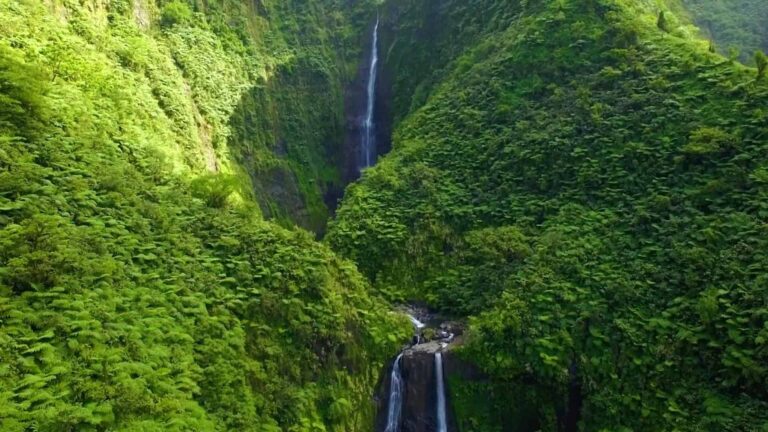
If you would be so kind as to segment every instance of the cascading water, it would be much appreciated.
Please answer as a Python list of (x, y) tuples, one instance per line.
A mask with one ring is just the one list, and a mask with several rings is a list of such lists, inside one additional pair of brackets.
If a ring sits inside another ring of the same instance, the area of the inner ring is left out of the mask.
[(425, 327), (425, 324), (419, 320), (419, 319), (414, 316), (410, 314), (408, 314), (408, 316), (417, 331)]
[[(443, 323), (435, 329), (433, 317), (415, 308), (406, 312), (414, 328), (414, 337), (412, 343), (397, 356), (392, 364), (389, 376), (389, 391), (386, 400), (387, 406), (378, 413), (376, 430), (380, 432), (448, 432), (448, 410), (444, 370), (444, 360), (443, 353), (454, 339), (452, 323)], [(426, 328), (431, 329), (426, 338), (424, 332)]]
[(442, 353), (438, 351), (435, 355), (436, 388), (437, 394), (437, 405), (436, 409), (437, 417), (437, 432), (447, 432), (446, 407), (445, 392), (444, 385), (443, 370)]
[(362, 130), (361, 148), (360, 146), (361, 155), (359, 169), (369, 167), (375, 163), (376, 157), (375, 128), (374, 116), (375, 94), (377, 74), (378, 56), (378, 40), (379, 18), (377, 17), (376, 23), (373, 31), (372, 42), (370, 66), (367, 87), (367, 101), (366, 112)]
[(394, 363), (391, 375), (388, 414), (385, 432), (399, 432), (400, 419), (401, 415), (403, 394), (403, 386), (402, 377), (400, 369), (401, 360), (403, 353), (399, 354)]

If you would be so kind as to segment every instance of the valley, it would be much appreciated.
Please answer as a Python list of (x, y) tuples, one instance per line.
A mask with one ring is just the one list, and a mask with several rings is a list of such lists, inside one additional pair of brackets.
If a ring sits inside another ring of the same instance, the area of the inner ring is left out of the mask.
[(752, 0), (580, 0), (0, 0), (0, 335), (0, 431), (506, 432), (645, 431), (765, 431), (768, 425), (768, 105), (766, 5)]

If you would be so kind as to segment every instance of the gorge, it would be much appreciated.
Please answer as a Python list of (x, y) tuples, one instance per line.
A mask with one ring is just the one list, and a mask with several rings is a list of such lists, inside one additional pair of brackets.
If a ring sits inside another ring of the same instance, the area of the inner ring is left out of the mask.
[(671, 0), (0, 0), (0, 335), (0, 431), (488, 432), (761, 431), (768, 429), (768, 71), (764, 0)]

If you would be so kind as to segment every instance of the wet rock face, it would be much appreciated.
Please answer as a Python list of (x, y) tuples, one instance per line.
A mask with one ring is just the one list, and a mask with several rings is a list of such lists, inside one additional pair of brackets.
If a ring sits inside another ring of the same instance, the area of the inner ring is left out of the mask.
[[(366, 48), (360, 53), (359, 64), (354, 80), (345, 86), (345, 115), (346, 123), (342, 153), (341, 167), (344, 186), (358, 179), (360, 175), (360, 145), (367, 102), (367, 86), (370, 69), (370, 58), (371, 54), (373, 21), (364, 44)], [(380, 58), (379, 68), (374, 91), (375, 142), (377, 143), (377, 156), (381, 156), (389, 152), (391, 148), (392, 122), (392, 77), (391, 72), (382, 65), (385, 59)], [(384, 32), (392, 32), (386, 22), (380, 22), (381, 39)], [(379, 44), (380, 54), (386, 45), (386, 40), (380, 39)]]
[(431, 432), (436, 430), (436, 383), (434, 353), (426, 350), (411, 350), (405, 352), (402, 361), (403, 375), (406, 385), (403, 412), (403, 432)]

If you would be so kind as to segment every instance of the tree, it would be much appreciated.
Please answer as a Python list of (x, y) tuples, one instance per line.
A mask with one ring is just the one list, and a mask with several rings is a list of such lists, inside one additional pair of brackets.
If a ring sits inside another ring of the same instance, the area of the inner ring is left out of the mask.
[(758, 72), (757, 75), (757, 79), (759, 80), (765, 77), (766, 71), (767, 66), (768, 68), (768, 58), (765, 53), (761, 51), (757, 51), (754, 57)]
[(44, 95), (48, 92), (48, 85), (43, 69), (30, 64), (26, 62), (22, 52), (4, 43), (0, 43), (0, 129), (5, 128), (7, 132), (12, 130), (23, 135), (29, 135), (35, 133), (40, 126), (37, 122), (45, 105)]
[(212, 208), (222, 208), (226, 207), (230, 196), (237, 191), (238, 186), (237, 177), (233, 175), (221, 174), (207, 174), (199, 177), (192, 181), (191, 186), (192, 195), (205, 201), (206, 205)]
[(660, 11), (658, 18), (657, 23), (658, 28), (667, 33), (669, 33), (669, 25), (667, 19), (666, 19), (664, 11)]
[(176, 0), (167, 4), (162, 11), (161, 24), (165, 27), (171, 27), (174, 25), (188, 23), (192, 18), (192, 11), (186, 3), (181, 1)]
[(716, 45), (713, 39), (710, 39), (709, 42), (709, 47), (708, 49), (710, 53), (715, 53), (716, 51)]

